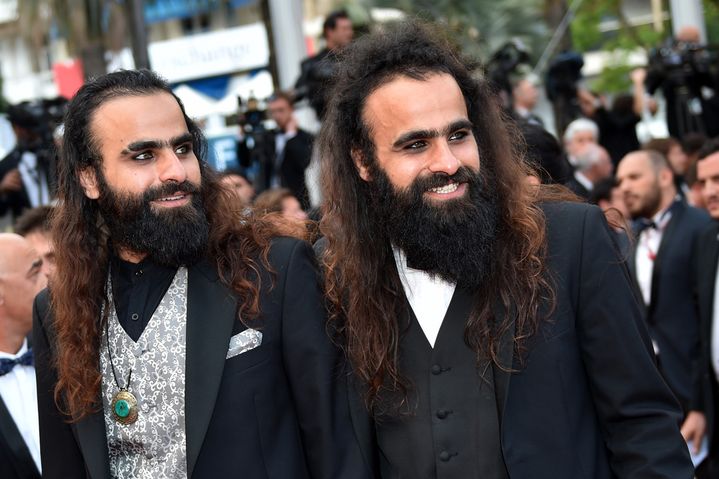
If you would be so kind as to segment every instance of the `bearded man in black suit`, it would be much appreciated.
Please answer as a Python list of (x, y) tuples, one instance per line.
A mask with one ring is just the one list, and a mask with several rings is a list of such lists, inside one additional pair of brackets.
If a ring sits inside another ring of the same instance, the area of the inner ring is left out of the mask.
[(493, 90), (430, 28), (411, 23), (361, 38), (345, 50), (320, 138), (325, 203), (322, 230), (327, 238), (317, 248), (322, 257), (333, 322), (348, 357), (349, 398), (357, 437), (361, 439), (365, 461), (381, 477), (541, 479), (692, 478), (693, 468), (678, 426), (682, 413), (656, 368), (650, 342), (625, 267), (614, 246), (613, 236), (599, 208), (557, 201), (563, 190), (531, 186), (516, 133), (507, 122)]
[(60, 168), (59, 202), (52, 227), (57, 266), (50, 290), (39, 295), (35, 302), (34, 331), (43, 476), (48, 478), (113, 477), (194, 478), (220, 477), (275, 478), (344, 478), (362, 474), (349, 461), (354, 441), (345, 402), (334, 401), (337, 354), (325, 331), (325, 312), (312, 251), (307, 243), (279, 236), (273, 224), (247, 218), (229, 190), (223, 188), (204, 160), (207, 146), (198, 127), (187, 116), (168, 84), (151, 72), (140, 70), (111, 73), (82, 86), (68, 108)]

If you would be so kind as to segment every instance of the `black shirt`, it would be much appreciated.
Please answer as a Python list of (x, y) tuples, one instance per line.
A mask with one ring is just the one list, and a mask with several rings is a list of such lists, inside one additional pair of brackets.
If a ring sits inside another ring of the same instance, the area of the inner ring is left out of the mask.
[(120, 324), (127, 334), (136, 342), (139, 338), (172, 282), (177, 269), (158, 265), (146, 258), (139, 263), (130, 263), (113, 256), (111, 267), (112, 294), (116, 311)]

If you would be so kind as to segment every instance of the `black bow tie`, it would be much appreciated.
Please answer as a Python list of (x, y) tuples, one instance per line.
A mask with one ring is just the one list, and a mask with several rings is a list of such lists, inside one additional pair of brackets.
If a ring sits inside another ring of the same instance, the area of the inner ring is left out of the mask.
[(637, 223), (637, 235), (638, 235), (645, 230), (650, 228), (654, 229), (658, 229), (658, 225), (653, 221), (649, 219), (640, 219)]
[(0, 377), (12, 371), (17, 364), (27, 366), (34, 364), (32, 349), (30, 349), (19, 357), (15, 359), (5, 358), (0, 358)]

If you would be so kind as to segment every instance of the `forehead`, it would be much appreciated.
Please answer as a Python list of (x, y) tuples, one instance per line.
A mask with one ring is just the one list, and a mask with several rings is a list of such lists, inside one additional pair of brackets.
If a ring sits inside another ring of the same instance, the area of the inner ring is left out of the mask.
[(0, 258), (0, 274), (24, 274), (29, 270), (33, 262), (37, 259), (37, 255), (30, 245), (27, 241), (19, 242), (3, 245), (4, 253), (2, 258)]
[(165, 92), (158, 92), (144, 95), (123, 96), (111, 99), (99, 107), (94, 113), (90, 123), (90, 128), (95, 140), (102, 151), (103, 155), (124, 149), (129, 143), (141, 140), (168, 140), (188, 131), (184, 117), (177, 101), (173, 96)]
[(289, 101), (286, 99), (281, 97), (277, 97), (269, 102), (268, 106), (272, 109), (284, 108), (288, 108), (291, 106)]
[(635, 153), (625, 156), (620, 162), (618, 168), (617, 175), (621, 176), (646, 172), (652, 168), (647, 154), (641, 153)]
[(702, 159), (697, 162), (697, 175), (699, 179), (707, 179), (711, 177), (719, 174), (719, 152), (716, 152)]
[(433, 129), (439, 129), (454, 121), (467, 118), (468, 116), (463, 94), (454, 78), (448, 74), (432, 74), (422, 81), (403, 76), (397, 77), (373, 91), (366, 100), (363, 112), (365, 122), (375, 134), (383, 131), (391, 136), (395, 136), (407, 131)]

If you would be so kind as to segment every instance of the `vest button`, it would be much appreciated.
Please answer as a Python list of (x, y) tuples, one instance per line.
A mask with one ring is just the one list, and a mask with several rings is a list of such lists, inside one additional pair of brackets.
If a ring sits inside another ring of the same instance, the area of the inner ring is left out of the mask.
[(439, 409), (436, 413), (436, 417), (440, 419), (444, 419), (448, 417), (449, 413), (449, 411), (443, 409)]
[(440, 460), (444, 462), (450, 461), (451, 455), (447, 450), (440, 452), (439, 457)]
[(440, 365), (436, 364), (431, 367), (431, 373), (434, 375), (438, 375), (442, 373), (442, 369)]

